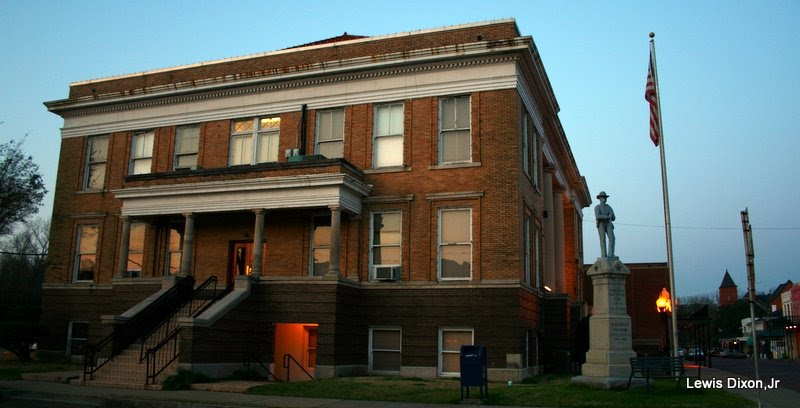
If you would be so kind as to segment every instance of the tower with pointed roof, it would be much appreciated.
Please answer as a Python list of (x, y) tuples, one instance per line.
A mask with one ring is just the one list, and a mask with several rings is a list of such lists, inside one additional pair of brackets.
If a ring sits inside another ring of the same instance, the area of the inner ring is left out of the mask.
[(719, 305), (722, 306), (732, 305), (736, 303), (738, 299), (738, 287), (734, 282), (727, 269), (720, 286), (719, 287)]

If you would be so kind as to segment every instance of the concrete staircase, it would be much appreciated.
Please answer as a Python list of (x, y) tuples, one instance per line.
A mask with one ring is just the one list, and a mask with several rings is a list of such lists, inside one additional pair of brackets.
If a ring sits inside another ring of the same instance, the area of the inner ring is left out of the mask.
[(146, 362), (139, 362), (141, 349), (141, 344), (133, 344), (99, 369), (94, 375), (92, 380), (85, 380), (82, 375), (79, 381), (82, 385), (112, 388), (118, 388), (142, 390), (147, 389), (160, 390), (162, 382), (168, 377), (177, 373), (178, 364), (177, 360), (173, 362), (160, 374), (156, 377), (156, 384), (152, 385), (146, 385)]

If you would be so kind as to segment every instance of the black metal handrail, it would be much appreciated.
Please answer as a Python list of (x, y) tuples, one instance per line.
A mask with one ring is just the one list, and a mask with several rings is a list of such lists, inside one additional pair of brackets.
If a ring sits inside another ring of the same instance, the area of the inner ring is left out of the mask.
[(145, 385), (155, 384), (157, 376), (163, 372), (166, 368), (180, 356), (179, 341), (179, 336), (181, 329), (180, 325), (153, 348), (147, 350), (146, 355), (146, 378)]
[(257, 364), (266, 371), (267, 375), (267, 379), (272, 378), (277, 382), (281, 382), (284, 380), (279, 379), (253, 352), (249, 353), (245, 352), (243, 355), (243, 364), (248, 372), (249, 375), (250, 369), (250, 363), (253, 362)]
[(217, 286), (218, 278), (215, 276), (211, 276), (194, 290), (189, 298), (184, 300), (182, 304), (145, 335), (141, 337), (140, 362), (144, 361), (148, 349), (153, 348), (170, 335), (178, 326), (178, 319), (186, 317), (193, 317), (201, 313), (217, 300)]
[[(217, 294), (217, 284), (218, 280), (216, 276), (212, 276), (194, 290), (191, 297), (179, 308), (168, 317), (157, 327), (142, 339), (142, 349), (140, 353), (140, 362), (146, 360), (146, 375), (145, 384), (155, 384), (158, 375), (180, 356), (179, 341), (179, 334), (181, 330), (178, 319), (184, 317), (197, 317), (221, 297), (221, 293)], [(157, 343), (152, 347), (145, 347), (151, 343)]]
[(84, 379), (93, 379), (94, 373), (114, 357), (131, 345), (144, 333), (148, 332), (161, 322), (161, 317), (170, 314), (182, 304), (184, 303), (184, 299), (191, 296), (195, 279), (191, 276), (186, 276), (178, 280), (173, 287), (166, 291), (159, 297), (125, 322), (115, 327), (112, 333), (104, 338), (94, 346), (87, 346), (84, 359)]
[(283, 357), (283, 366), (287, 371), (286, 377), (286, 382), (290, 382), (290, 362), (294, 362), (309, 378), (309, 379), (313, 380), (314, 378), (292, 355), (287, 353)]

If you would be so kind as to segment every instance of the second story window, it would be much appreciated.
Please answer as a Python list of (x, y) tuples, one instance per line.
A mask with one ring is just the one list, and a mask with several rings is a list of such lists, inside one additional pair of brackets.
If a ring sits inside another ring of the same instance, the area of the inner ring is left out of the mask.
[(154, 139), (154, 133), (153, 129), (148, 131), (142, 131), (134, 133), (132, 140), (130, 169), (129, 174), (133, 175), (142, 174), (148, 174), (152, 172), (152, 158)]
[(344, 108), (317, 112), (316, 135), (316, 153), (324, 156), (327, 158), (342, 158), (344, 150), (344, 125), (345, 121)]
[(175, 145), (175, 155), (173, 165), (173, 169), (191, 169), (193, 170), (197, 168), (198, 148), (199, 144), (200, 124), (192, 124), (194, 125), (179, 126), (176, 128)]
[(438, 161), (440, 164), (459, 163), (471, 162), (471, 129), (470, 96), (463, 96), (440, 98), (439, 124), (440, 128)]
[(281, 117), (263, 117), (233, 121), (231, 133), (229, 165), (248, 165), (269, 162), (277, 162), (278, 156)]
[(399, 166), (403, 166), (403, 134), (404, 128), (403, 103), (394, 103), (375, 106), (373, 129), (374, 138), (373, 149), (373, 168), (377, 168)]
[(105, 186), (105, 179), (108, 151), (108, 136), (96, 136), (88, 138), (87, 156), (85, 172), (84, 176), (83, 189), (88, 190), (102, 190)]

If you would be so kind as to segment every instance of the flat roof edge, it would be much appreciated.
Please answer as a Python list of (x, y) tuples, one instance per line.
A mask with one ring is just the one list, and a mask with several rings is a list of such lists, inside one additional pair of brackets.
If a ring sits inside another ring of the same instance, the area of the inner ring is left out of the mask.
[(72, 82), (69, 86), (78, 86), (115, 80), (192, 68), (243, 60), (292, 53), (304, 50), (331, 48), (345, 43), (350, 44), (410, 36), (468, 28), (508, 23), (516, 23), (515, 18), (504, 18), (477, 22), (460, 24), (435, 28), (423, 29), (376, 36), (369, 36), (362, 38), (338, 42), (291, 48), (220, 59), (200, 62), (132, 73)]

